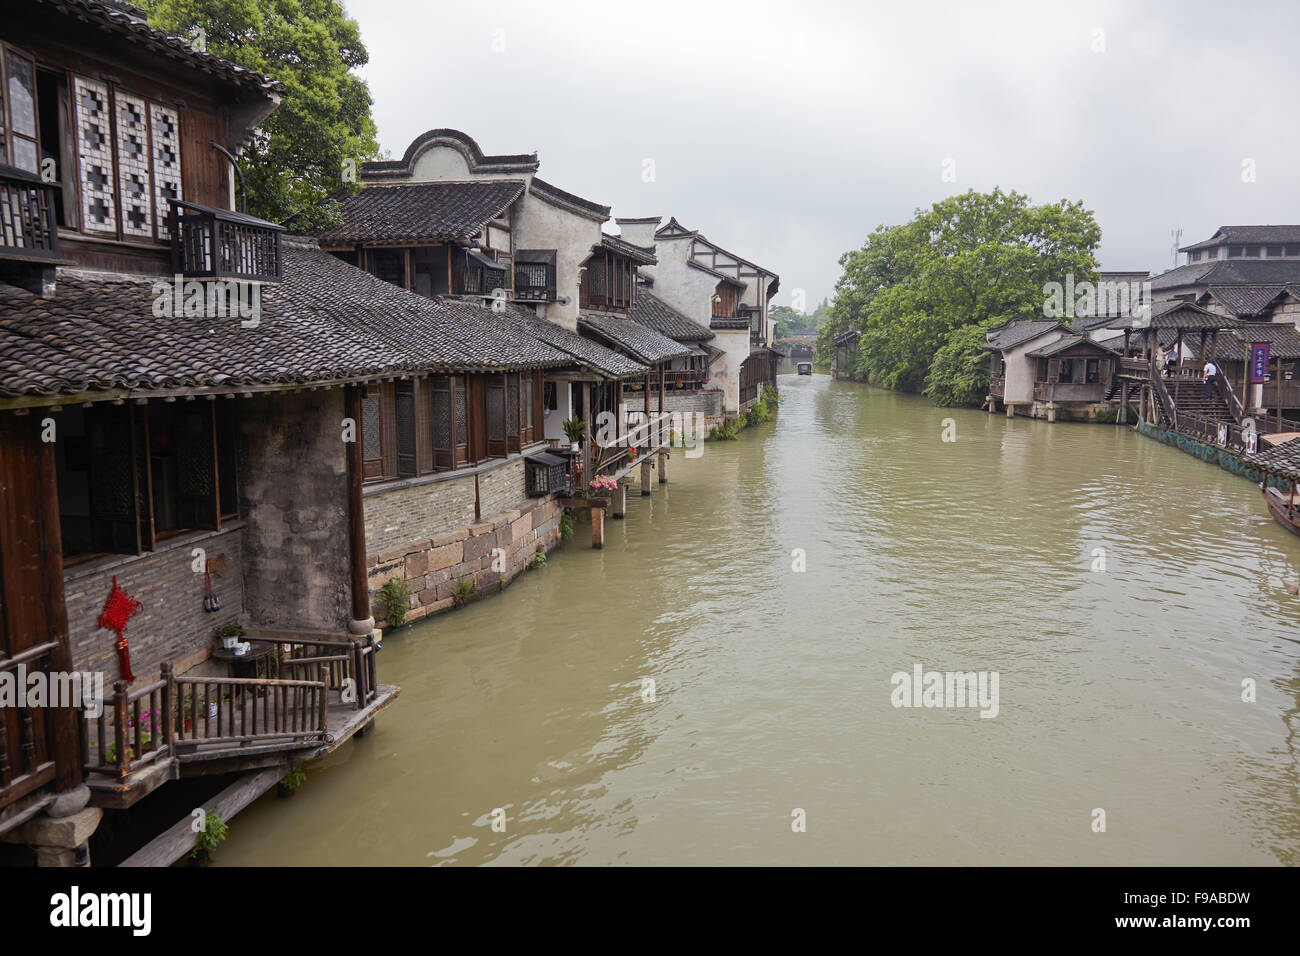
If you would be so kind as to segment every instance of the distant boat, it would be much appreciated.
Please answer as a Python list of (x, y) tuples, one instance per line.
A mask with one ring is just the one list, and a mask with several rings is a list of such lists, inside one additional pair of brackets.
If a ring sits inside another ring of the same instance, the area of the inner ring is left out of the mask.
[(813, 375), (813, 364), (809, 362), (801, 362), (797, 364), (797, 375)]

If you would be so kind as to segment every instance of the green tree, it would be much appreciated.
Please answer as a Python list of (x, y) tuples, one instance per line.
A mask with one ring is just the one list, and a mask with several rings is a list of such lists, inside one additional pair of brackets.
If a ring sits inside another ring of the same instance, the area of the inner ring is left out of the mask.
[(251, 214), (279, 223), (296, 216), (295, 227), (306, 230), (339, 222), (337, 195), (358, 189), (351, 172), (377, 152), (376, 127), (371, 116), (372, 99), (366, 83), (352, 72), (369, 61), (356, 21), (347, 16), (339, 0), (144, 0), (151, 24), (175, 36), (194, 37), (201, 30), (209, 52), (278, 80), (285, 88), (280, 106), (264, 121), (240, 157)]
[(819, 355), (831, 354), (833, 337), (852, 327), (862, 331), (857, 372), (880, 386), (927, 393), (937, 404), (977, 404), (986, 383), (987, 360), (979, 350), (985, 330), (1009, 320), (1043, 315), (1044, 285), (1073, 274), (1076, 282), (1096, 279), (1095, 250), (1102, 235), (1093, 215), (1079, 203), (1064, 201), (1034, 207), (1025, 195), (996, 189), (988, 193), (969, 192), (942, 200), (904, 224), (878, 228), (861, 248), (845, 254), (829, 321), (820, 330)]

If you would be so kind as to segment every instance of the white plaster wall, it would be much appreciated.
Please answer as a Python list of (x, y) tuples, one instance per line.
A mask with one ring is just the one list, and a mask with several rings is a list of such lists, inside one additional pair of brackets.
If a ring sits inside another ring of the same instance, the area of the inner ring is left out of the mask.
[(712, 314), (712, 297), (718, 281), (715, 277), (687, 265), (692, 240), (687, 239), (660, 240), (656, 246), (656, 255), (659, 261), (654, 273), (655, 283), (653, 289), (654, 294), (685, 315), (707, 328)]
[(544, 410), (543, 421), (543, 437), (550, 439), (555, 438), (567, 442), (567, 438), (563, 432), (562, 423), (572, 417), (572, 384), (566, 380), (557, 380), (556, 384), (557, 394), (557, 409), (549, 411)]
[(545, 318), (576, 332), (579, 312), (578, 300), (581, 264), (590, 256), (592, 247), (600, 241), (601, 223), (559, 208), (528, 193), (516, 205), (513, 226), (514, 245), (516, 249), (557, 249), (556, 271), (557, 297), (569, 299), (567, 303), (548, 303)]
[(1032, 402), (1036, 371), (1036, 359), (1029, 358), (1027, 353), (1058, 341), (1065, 333), (1060, 329), (1045, 334), (1003, 353), (1005, 361), (1005, 376), (1004, 403), (1015, 404)]
[(716, 330), (714, 339), (709, 342), (711, 346), (724, 350), (725, 354), (716, 359), (710, 367), (710, 386), (720, 388), (723, 393), (723, 406), (726, 413), (736, 415), (739, 411), (739, 381), (741, 365), (748, 358), (750, 350), (749, 333), (747, 329), (740, 330)]

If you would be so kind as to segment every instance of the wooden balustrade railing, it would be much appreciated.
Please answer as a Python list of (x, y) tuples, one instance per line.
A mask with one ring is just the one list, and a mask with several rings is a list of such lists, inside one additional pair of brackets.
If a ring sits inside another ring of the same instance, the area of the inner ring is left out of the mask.
[(169, 757), (174, 727), (174, 683), (170, 663), (164, 663), (160, 680), (132, 690), (124, 680), (115, 681), (113, 697), (105, 701), (98, 718), (87, 718), (88, 726), (82, 736), (82, 756), (85, 769), (90, 772), (106, 773), (120, 778), (156, 760)]
[(214, 677), (183, 678), (176, 680), (176, 691), (182, 704), (183, 719), (175, 734), (175, 744), (248, 744), (265, 741), (304, 741), (324, 738), (327, 730), (328, 708), (328, 667), (321, 663), (316, 680), (259, 679)]
[(44, 182), (41, 177), (16, 167), (0, 164), (0, 258), (32, 260), (58, 259), (59, 253), (54, 191), (57, 184)]
[[(44, 786), (55, 778), (56, 768), (52, 757), (46, 717), (49, 711), (47, 707), (15, 704), (0, 711), (0, 808)], [(50, 641), (32, 647), (0, 661), (0, 673), (10, 672), (15, 683), (19, 678), (18, 669), (23, 666), (27, 671), (49, 671), (51, 656), (59, 647), (58, 642)], [(10, 714), (16, 733), (10, 731)]]
[(1154, 354), (1149, 361), (1148, 372), (1160, 401), (1161, 407), (1167, 419), (1176, 430), (1178, 423), (1178, 417), (1179, 413), (1170, 395), (1164, 379), (1159, 372), (1156, 358)]
[(625, 419), (626, 432), (613, 442), (600, 447), (593, 471), (597, 474), (615, 471), (642, 455), (653, 453), (671, 442), (671, 413), (652, 414), (648, 419), (643, 411), (628, 410)]

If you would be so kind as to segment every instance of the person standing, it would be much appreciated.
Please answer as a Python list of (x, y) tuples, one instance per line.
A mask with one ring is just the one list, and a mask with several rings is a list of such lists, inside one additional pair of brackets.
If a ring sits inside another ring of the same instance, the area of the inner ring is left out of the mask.
[(1214, 377), (1220, 372), (1213, 360), (1207, 360), (1203, 370), (1204, 374), (1205, 396), (1208, 400), (1214, 398)]

